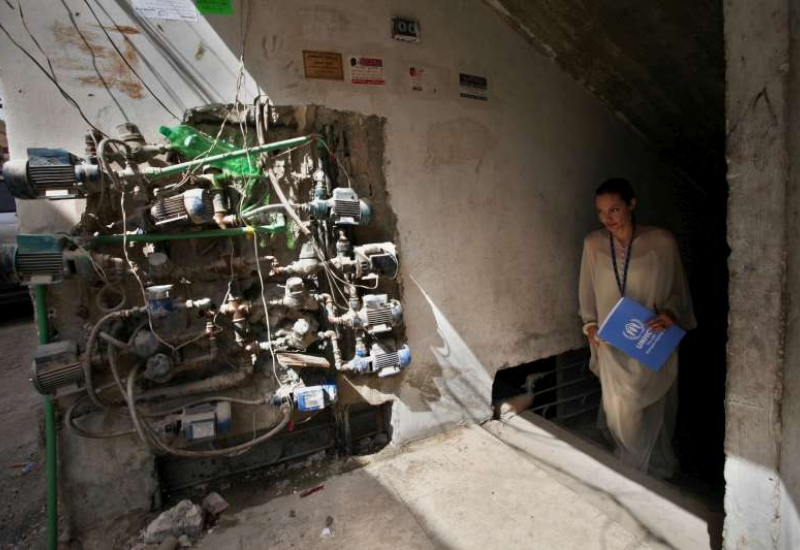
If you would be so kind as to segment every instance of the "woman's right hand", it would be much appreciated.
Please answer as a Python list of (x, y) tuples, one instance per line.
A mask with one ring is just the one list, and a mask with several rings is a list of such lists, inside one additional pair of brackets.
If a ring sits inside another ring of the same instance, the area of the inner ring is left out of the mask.
[(599, 345), (600, 341), (597, 336), (598, 330), (598, 326), (592, 326), (587, 329), (587, 336), (588, 340), (591, 345)]

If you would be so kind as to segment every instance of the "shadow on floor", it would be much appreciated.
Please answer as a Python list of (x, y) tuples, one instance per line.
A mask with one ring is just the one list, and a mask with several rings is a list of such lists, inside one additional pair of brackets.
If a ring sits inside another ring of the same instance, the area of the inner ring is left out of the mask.
[[(485, 427), (526, 457), (546, 467), (549, 472), (579, 493), (586, 489), (597, 494), (601, 500), (591, 500), (598, 508), (603, 508), (602, 500), (609, 499), (629, 513), (632, 519), (647, 530), (656, 542), (673, 546), (652, 528), (648, 515), (653, 511), (647, 509), (647, 502), (642, 500), (651, 494), (665, 500), (706, 523), (710, 548), (716, 550), (722, 548), (722, 532), (724, 516), (721, 500), (705, 485), (685, 476), (678, 476), (668, 482), (656, 479), (624, 465), (615, 458), (599, 433), (591, 438), (545, 419), (527, 410), (514, 418), (493, 422)], [(645, 506), (631, 506), (637, 502)], [(516, 434), (509, 438), (508, 431)], [(681, 525), (675, 525), (674, 529), (681, 529)]]

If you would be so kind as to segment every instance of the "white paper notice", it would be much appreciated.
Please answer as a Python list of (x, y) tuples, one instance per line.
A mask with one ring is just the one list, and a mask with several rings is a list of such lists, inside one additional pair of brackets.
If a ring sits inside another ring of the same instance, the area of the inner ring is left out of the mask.
[(385, 85), (385, 70), (382, 58), (373, 57), (349, 56), (350, 74), (350, 80), (352, 84), (361, 85)]
[(197, 22), (198, 18), (197, 10), (192, 0), (132, 0), (132, 4), (136, 12), (141, 16), (152, 19), (160, 19)]

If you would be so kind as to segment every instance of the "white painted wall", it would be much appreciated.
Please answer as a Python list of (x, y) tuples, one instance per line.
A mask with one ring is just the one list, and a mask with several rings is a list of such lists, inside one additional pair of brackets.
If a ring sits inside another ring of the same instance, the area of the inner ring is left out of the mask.
[[(595, 226), (591, 191), (604, 178), (620, 175), (632, 179), (640, 194), (641, 222), (675, 226), (676, 214), (671, 191), (672, 175), (647, 146), (574, 81), (538, 53), (479, 0), (424, 1), (346, 0), (335, 2), (295, 1), (253, 1), (245, 58), (248, 71), (277, 104), (317, 104), (387, 117), (385, 174), (391, 204), (397, 214), (407, 328), (414, 361), (395, 394), (395, 439), (411, 439), (461, 420), (487, 417), (492, 375), (497, 370), (581, 346), (576, 291), (582, 235)], [(232, 100), (241, 29), (242, 0), (234, 1), (236, 16), (215, 16), (193, 23), (132, 20), (127, 0), (101, 1), (119, 25), (146, 26), (148, 32), (126, 35), (137, 52), (135, 66), (170, 107), (177, 110), (210, 100)], [(84, 124), (47, 81), (0, 34), (0, 61), (13, 155), (22, 155), (28, 146), (65, 146), (80, 153)], [(122, 118), (105, 90), (85, 80), (94, 75), (90, 58), (70, 33), (62, 4), (48, 0), (29, 0), (24, 3), (31, 29), (54, 60), (59, 79), (96, 123), (109, 131)], [(303, 49), (384, 57), (387, 86), (371, 87), (303, 78)], [(171, 120), (144, 91), (140, 100), (115, 90), (119, 102), (148, 137), (156, 137), (156, 127)], [(422, 42), (412, 45), (391, 40), (389, 29), (392, 15), (414, 16), (421, 22)], [(458, 98), (459, 71), (489, 77), (489, 102)], [(68, 0), (82, 30), (101, 46), (105, 40), (81, 1)], [(0, 20), (41, 59), (7, 4), (0, 3)], [(38, 230), (55, 226), (56, 214), (33, 216), (26, 207), (22, 222)], [(407, 73), (410, 66), (425, 68), (425, 92), (412, 92)], [(107, 50), (101, 69), (125, 78), (126, 71), (114, 65)]]

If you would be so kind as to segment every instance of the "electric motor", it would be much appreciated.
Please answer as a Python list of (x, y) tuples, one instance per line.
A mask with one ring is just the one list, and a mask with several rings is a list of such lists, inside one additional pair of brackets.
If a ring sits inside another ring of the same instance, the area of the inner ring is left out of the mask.
[(32, 372), (31, 381), (38, 392), (44, 395), (54, 395), (58, 389), (75, 384), (82, 385), (84, 381), (83, 367), (78, 360), (78, 347), (76, 341), (62, 341), (39, 345), (36, 352), (32, 366)]
[(31, 284), (47, 284), (61, 281), (64, 277), (65, 265), (63, 239), (52, 235), (41, 235), (19, 234), (17, 238), (17, 246), (14, 261), (15, 269), (17, 276), (21, 282)]
[(368, 225), (371, 215), (371, 209), (364, 201), (360, 200), (356, 193), (350, 188), (337, 188), (333, 190), (331, 199), (332, 203), (331, 210), (331, 216), (335, 225)]
[(377, 372), (379, 377), (383, 378), (397, 374), (411, 362), (411, 352), (408, 345), (403, 345), (398, 351), (387, 351), (376, 342), (372, 347), (368, 356), (356, 356), (350, 361), (343, 365), (343, 370), (354, 372), (360, 374), (365, 374)]
[(316, 198), (303, 206), (315, 219), (323, 219), (329, 217), (335, 226), (348, 226), (367, 225), (371, 219), (371, 208), (365, 201), (360, 199), (352, 188), (334, 188), (329, 199)]
[(3, 177), (10, 192), (15, 198), (24, 199), (51, 198), (65, 198), (85, 194), (85, 189), (81, 184), (99, 180), (99, 167), (84, 162), (64, 149), (30, 148), (28, 152), (28, 159), (16, 159), (8, 161), (3, 167)]
[(177, 225), (185, 225), (189, 224), (200, 225), (213, 222), (214, 216), (214, 208), (212, 192), (198, 188), (188, 190), (180, 194), (167, 197), (159, 198), (156, 203), (151, 206), (150, 213), (156, 226)]
[(393, 327), (400, 325), (402, 322), (402, 306), (398, 300), (394, 299), (389, 299), (387, 294), (372, 294), (363, 296), (364, 307), (358, 312), (357, 316), (362, 326), (371, 334), (376, 334), (391, 331)]

